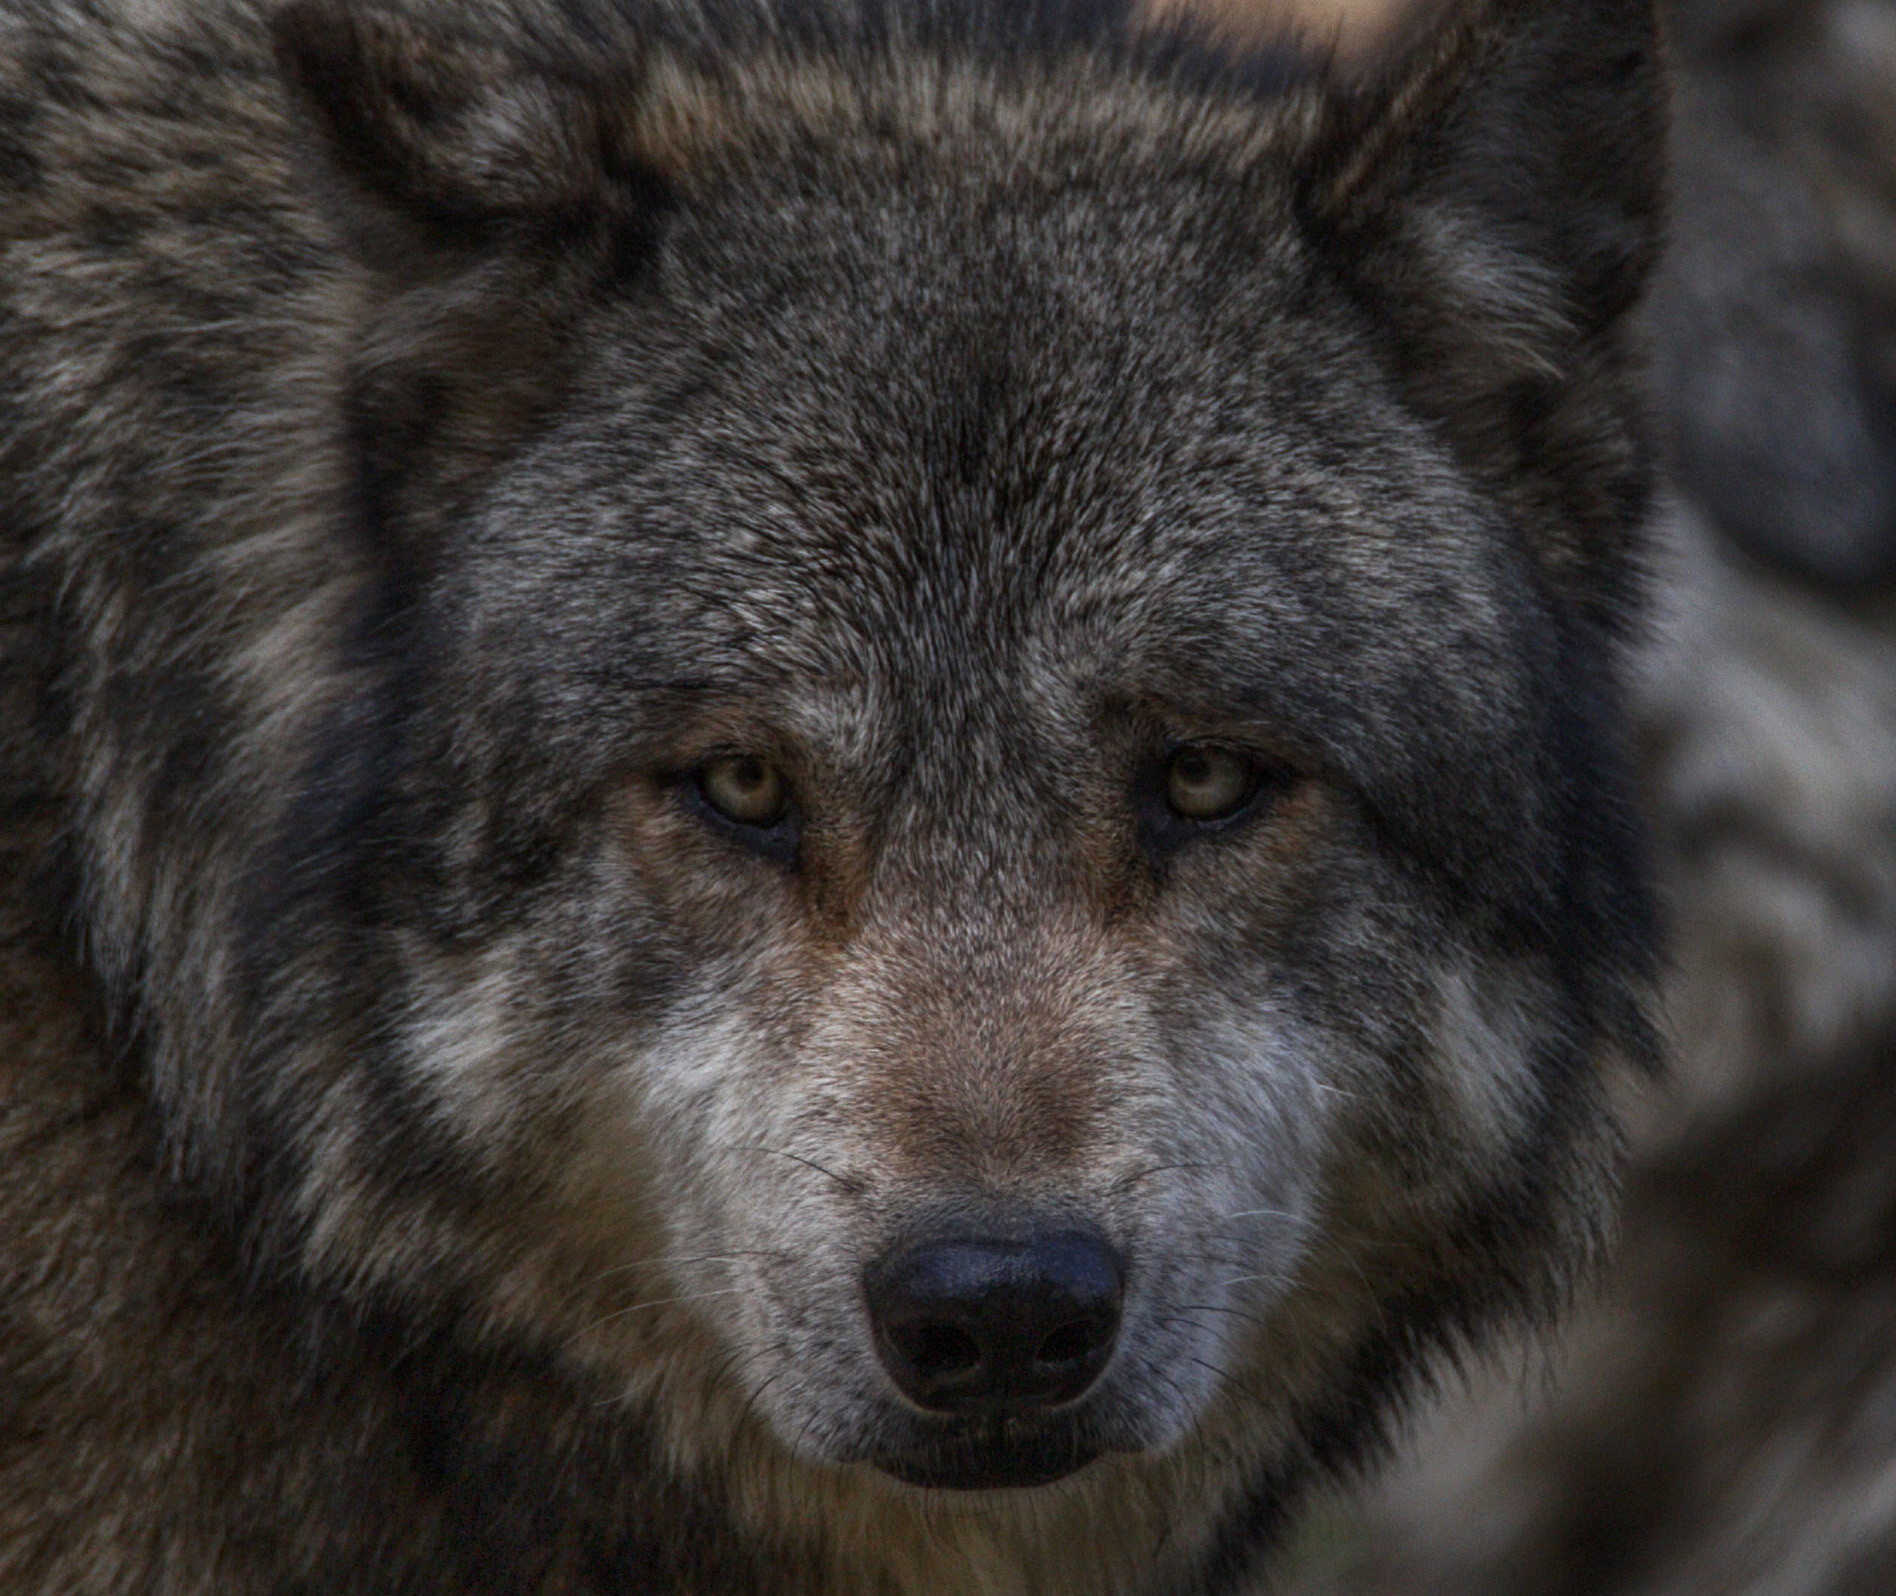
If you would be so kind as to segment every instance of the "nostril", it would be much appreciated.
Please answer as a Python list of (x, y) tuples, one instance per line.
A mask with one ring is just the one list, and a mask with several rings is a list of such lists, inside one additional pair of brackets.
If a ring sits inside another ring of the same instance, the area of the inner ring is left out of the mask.
[(950, 1323), (924, 1323), (911, 1331), (909, 1357), (916, 1370), (925, 1377), (939, 1380), (970, 1372), (981, 1363), (983, 1354), (980, 1345), (971, 1334)]
[(1059, 1365), (1075, 1363), (1092, 1357), (1110, 1343), (1116, 1331), (1116, 1322), (1099, 1317), (1075, 1320), (1057, 1329), (1045, 1339), (1035, 1353), (1035, 1362), (1044, 1365)]

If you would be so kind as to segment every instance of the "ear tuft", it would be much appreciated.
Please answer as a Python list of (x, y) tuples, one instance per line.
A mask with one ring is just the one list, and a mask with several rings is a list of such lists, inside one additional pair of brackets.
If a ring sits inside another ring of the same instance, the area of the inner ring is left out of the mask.
[(331, 165), (347, 191), (352, 235), (376, 255), (392, 244), (410, 246), (587, 222), (609, 223), (635, 203), (641, 187), (629, 147), (630, 83), (590, 81), (576, 71), (522, 58), (478, 42), (425, 30), (405, 19), (334, 0), (297, 0), (274, 18), (273, 35), (280, 69), (322, 133)]
[(1441, 422), (1471, 466), (1514, 499), (1552, 574), (1593, 602), (1609, 624), (1623, 604), (1611, 590), (1625, 588), (1652, 471), (1640, 415), (1640, 360), (1629, 325), (1661, 246), (1666, 132), (1664, 62), (1653, 0), (1451, 0), (1442, 23), (1362, 90), (1332, 97), (1305, 193), (1306, 216), (1335, 268), (1390, 336), (1396, 372), (1416, 407)]
[(1652, 0), (1464, 0), (1450, 7), (1442, 25), (1361, 91), (1335, 100), (1312, 201), (1317, 216), (1348, 231), (1393, 220), (1494, 258), (1505, 251), (1533, 277), (1557, 286), (1560, 316), (1580, 330), (1620, 316), (1638, 298), (1656, 256), (1662, 207), (1666, 96), (1657, 20)]

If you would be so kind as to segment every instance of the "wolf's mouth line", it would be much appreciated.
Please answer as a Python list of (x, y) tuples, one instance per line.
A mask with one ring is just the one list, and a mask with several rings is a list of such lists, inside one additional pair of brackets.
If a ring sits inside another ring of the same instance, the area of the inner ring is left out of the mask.
[(900, 1482), (918, 1487), (966, 1491), (970, 1490), (1033, 1488), (1053, 1484), (1085, 1468), (1112, 1449), (1095, 1437), (1075, 1431), (1051, 1432), (996, 1418), (971, 1434), (937, 1440), (935, 1444), (871, 1458), (873, 1465)]

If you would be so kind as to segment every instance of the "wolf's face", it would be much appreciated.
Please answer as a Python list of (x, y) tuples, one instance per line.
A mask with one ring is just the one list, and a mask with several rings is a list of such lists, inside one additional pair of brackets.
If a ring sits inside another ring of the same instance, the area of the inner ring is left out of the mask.
[[(464, 472), (479, 404), (404, 382), (442, 358), (420, 332), (463, 314), (467, 275), (440, 274), (390, 301), (362, 405), (410, 456), (381, 472), (380, 512), (409, 543), (373, 650), (376, 710), (341, 727), (354, 774), (299, 810), (287, 848), (315, 893), (353, 1043), (294, 1197), (313, 1258), (400, 1295), (407, 1270), (450, 1279), (484, 1321), (531, 1334), (624, 1394), (699, 1391), (747, 1440), (929, 1486), (1038, 1486), (1110, 1452), (1162, 1452), (1232, 1416), (1259, 1433), (1302, 1419), (1356, 1366), (1498, 1296), (1530, 1291), (1553, 1238), (1591, 1225), (1602, 1062), (1638, 1044), (1643, 906), (1618, 772), (1616, 694), (1599, 629), (1601, 478), (1633, 467), (1508, 436), (1509, 492), (1485, 464), (1470, 383), (1427, 398), (1442, 371), (1349, 276), (1401, 229), (1314, 211), (1297, 175), (1311, 155), (1308, 102), (1203, 104), (1173, 89), (1128, 90), (1073, 64), (1063, 79), (885, 66), (872, 88), (805, 67), (750, 85), (742, 127), (700, 131), (609, 270), (562, 322), (558, 398)], [(1579, 341), (1577, 315), (1536, 331)]]

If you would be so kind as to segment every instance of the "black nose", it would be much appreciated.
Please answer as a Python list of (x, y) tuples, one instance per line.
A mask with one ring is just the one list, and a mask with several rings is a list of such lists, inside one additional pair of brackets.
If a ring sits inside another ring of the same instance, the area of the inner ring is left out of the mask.
[(919, 1405), (939, 1412), (1013, 1412), (1071, 1402), (1093, 1385), (1110, 1356), (1120, 1319), (1124, 1267), (1117, 1253), (1101, 1237), (1069, 1231), (1019, 1241), (978, 1238), (938, 1240), (906, 1247), (869, 1272), (865, 1286), (880, 1357), (901, 1390)]

